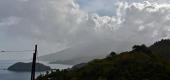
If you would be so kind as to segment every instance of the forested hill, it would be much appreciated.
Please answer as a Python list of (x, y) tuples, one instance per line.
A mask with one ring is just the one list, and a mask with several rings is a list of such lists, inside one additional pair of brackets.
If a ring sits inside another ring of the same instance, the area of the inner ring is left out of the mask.
[[(87, 63), (85, 63), (81, 65), (80, 64), (75, 66), (71, 69), (59, 70), (54, 70), (49, 73), (45, 75), (42, 75), (37, 78), (37, 80), (170, 80), (170, 63), (169, 61), (162, 58), (159, 54), (163, 53), (162, 52), (161, 48), (166, 50), (166, 51), (170, 50), (160, 46), (169, 46), (169, 40), (163, 40), (158, 42), (157, 42), (150, 47), (149, 48), (144, 45), (136, 45), (132, 47), (132, 51), (123, 52), (119, 54), (114, 53), (116, 52), (111, 52), (110, 55), (106, 56), (106, 58), (102, 59), (96, 59)], [(154, 50), (158, 50), (159, 51), (154, 51)], [(169, 53), (164, 52), (167, 54)], [(164, 55), (164, 54), (165, 53), (161, 54)]]
[(151, 44), (150, 48), (152, 51), (153, 52), (157, 54), (163, 58), (168, 59), (170, 59), (170, 39), (162, 39), (161, 41), (155, 42), (152, 46)]

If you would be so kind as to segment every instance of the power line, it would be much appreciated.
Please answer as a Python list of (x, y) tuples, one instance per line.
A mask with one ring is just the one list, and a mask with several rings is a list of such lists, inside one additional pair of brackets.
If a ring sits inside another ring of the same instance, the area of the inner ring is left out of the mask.
[(37, 52), (37, 45), (35, 45), (35, 49), (33, 50), (25, 50), (13, 51), (9, 51), (0, 49), (0, 53), (11, 52), (33, 52), (34, 50), (33, 57), (32, 65), (31, 74), (31, 80), (35, 80), (35, 74), (36, 66)]
[(18, 51), (20, 50), (16, 51), (10, 51), (2, 50), (0, 51), (1, 53), (14, 52), (33, 52), (35, 50), (22, 50)]

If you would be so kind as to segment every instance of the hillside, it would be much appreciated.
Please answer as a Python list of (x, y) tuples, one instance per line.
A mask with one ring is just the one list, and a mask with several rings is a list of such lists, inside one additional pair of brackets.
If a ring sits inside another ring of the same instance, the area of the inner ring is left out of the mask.
[(170, 72), (170, 62), (162, 60), (162, 58), (158, 55), (151, 50), (144, 45), (135, 45), (134, 47), (133, 45), (132, 51), (124, 52), (123, 52), (119, 54), (111, 53), (110, 55), (103, 59), (96, 59), (89, 62), (80, 66), (73, 67), (72, 69), (59, 70), (51, 71), (51, 73), (50, 74), (42, 75), (37, 78), (37, 80), (79, 80), (170, 80), (170, 76), (169, 78)]
[(116, 44), (112, 43), (105, 41), (107, 42), (99, 41), (95, 41), (97, 42), (92, 42), (89, 44), (82, 44), (71, 47), (58, 52), (47, 55), (42, 56), (41, 55), (40, 60), (45, 61), (47, 61), (51, 63), (62, 64), (73, 64), (73, 65), (81, 63), (87, 62), (93, 59), (97, 58), (101, 59), (99, 58), (103, 58), (107, 55), (113, 50), (116, 50), (114, 49), (115, 47), (113, 46), (117, 46), (117, 48), (123, 47), (119, 45), (118, 47)]
[(156, 42), (152, 45), (149, 47), (152, 51), (153, 52), (157, 54), (163, 58), (168, 59), (170, 58), (170, 39), (163, 39), (160, 41)]

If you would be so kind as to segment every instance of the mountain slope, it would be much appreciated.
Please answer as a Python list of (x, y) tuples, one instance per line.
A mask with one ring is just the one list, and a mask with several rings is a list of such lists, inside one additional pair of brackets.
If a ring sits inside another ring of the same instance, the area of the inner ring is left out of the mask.
[(116, 55), (116, 54), (109, 56), (103, 59), (97, 59), (89, 62), (78, 68), (74, 68), (70, 69), (52, 71), (51, 74), (42, 75), (37, 78), (37, 80), (49, 80), (47, 79), (56, 80), (170, 80), (170, 76), (169, 78), (170, 72), (170, 62), (166, 63), (158, 56), (154, 53), (150, 51), (146, 51), (150, 49), (146, 47), (142, 45), (143, 46), (134, 47), (132, 51), (126, 52), (121, 53)]
[(41, 55), (40, 60), (47, 61), (54, 63), (65, 64), (65, 63), (70, 64), (78, 64), (83, 62), (87, 62), (93, 59), (98, 58), (103, 58), (107, 55), (113, 50), (115, 50), (115, 48), (114, 46), (118, 46), (116, 48), (120, 48), (123, 46), (117, 45), (114, 43), (109, 42), (105, 41), (97, 41), (95, 42), (90, 42), (92, 43), (78, 45), (67, 49), (63, 50), (62, 51), (47, 55), (42, 56)]
[(163, 39), (160, 41), (156, 42), (152, 45), (150, 47), (151, 51), (157, 54), (163, 58), (167, 59), (170, 58), (170, 39)]

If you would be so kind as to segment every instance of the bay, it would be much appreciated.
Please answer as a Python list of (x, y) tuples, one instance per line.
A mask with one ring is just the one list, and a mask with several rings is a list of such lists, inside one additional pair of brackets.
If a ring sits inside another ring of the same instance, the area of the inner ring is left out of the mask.
[[(31, 78), (31, 73), (29, 72), (18, 72), (8, 71), (7, 68), (17, 62), (21, 62), (21, 61), (7, 60), (0, 60), (0, 80), (30, 80)], [(46, 62), (39, 62), (49, 66), (53, 69), (63, 69), (70, 68), (73, 66), (71, 65), (54, 64), (49, 64)], [(36, 76), (41, 75), (39, 74), (43, 74), (46, 72), (36, 72)]]

